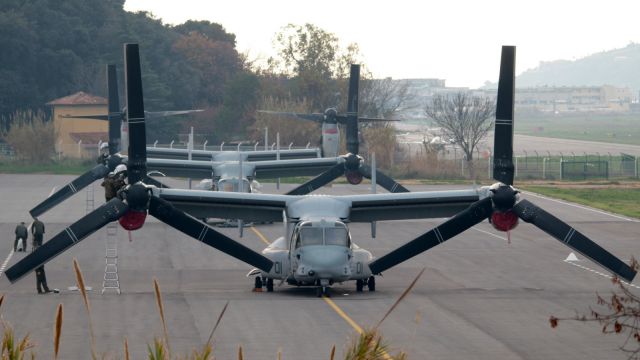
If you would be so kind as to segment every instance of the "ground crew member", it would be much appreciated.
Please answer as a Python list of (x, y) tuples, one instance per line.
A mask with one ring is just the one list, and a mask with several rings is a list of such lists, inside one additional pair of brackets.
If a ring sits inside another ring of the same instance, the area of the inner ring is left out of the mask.
[(22, 249), (19, 251), (25, 251), (26, 249), (26, 243), (28, 235), (28, 231), (26, 227), (24, 222), (22, 222), (16, 226), (15, 233), (16, 236), (13, 247), (14, 251), (18, 251), (17, 246), (20, 239), (22, 240)]
[(127, 168), (125, 164), (121, 164), (117, 166), (113, 172), (108, 174), (104, 179), (101, 185), (105, 188), (105, 200), (108, 201), (117, 196), (119, 190), (120, 190), (126, 185), (125, 181)]
[(44, 267), (44, 265), (41, 265), (35, 270), (36, 274), (37, 284), (37, 288), (38, 294), (44, 294), (52, 292), (48, 287)]
[(33, 238), (33, 242), (32, 244), (33, 250), (42, 245), (43, 241), (43, 236), (45, 232), (45, 227), (43, 223), (36, 218), (34, 218), (34, 222), (32, 224), (31, 230)]
[(97, 159), (97, 163), (100, 164), (107, 165), (107, 163), (109, 155), (109, 148), (108, 143), (102, 143), (100, 146), (99, 155)]

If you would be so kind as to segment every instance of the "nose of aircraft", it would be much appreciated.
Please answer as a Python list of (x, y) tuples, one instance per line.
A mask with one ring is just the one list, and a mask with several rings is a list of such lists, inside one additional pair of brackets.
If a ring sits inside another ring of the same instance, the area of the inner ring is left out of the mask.
[(348, 248), (340, 246), (328, 246), (310, 246), (306, 247), (300, 251), (300, 257), (297, 271), (297, 275), (318, 278), (337, 279), (350, 276), (349, 256), (349, 252)]

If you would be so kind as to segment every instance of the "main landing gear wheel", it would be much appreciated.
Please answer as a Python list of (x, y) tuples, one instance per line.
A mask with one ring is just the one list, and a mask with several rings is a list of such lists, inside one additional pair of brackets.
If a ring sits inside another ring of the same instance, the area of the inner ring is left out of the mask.
[(254, 291), (262, 291), (262, 288), (263, 284), (262, 280), (260, 276), (256, 276), (255, 279)]
[(375, 278), (374, 276), (370, 276), (367, 283), (368, 289), (370, 292), (374, 292), (375, 290)]
[(271, 278), (267, 278), (266, 282), (266, 286), (267, 292), (273, 292), (274, 288), (273, 279)]
[(364, 284), (364, 280), (360, 279), (359, 279), (357, 280), (356, 281), (356, 291), (358, 292), (362, 292), (363, 290)]

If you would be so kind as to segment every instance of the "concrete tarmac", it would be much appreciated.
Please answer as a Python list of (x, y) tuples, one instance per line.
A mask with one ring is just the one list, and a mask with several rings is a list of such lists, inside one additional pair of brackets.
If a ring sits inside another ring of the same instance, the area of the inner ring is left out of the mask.
[[(485, 222), (377, 277), (377, 292), (356, 293), (354, 281), (334, 286), (330, 300), (316, 298), (314, 289), (281, 285), (272, 293), (252, 293), (253, 279), (244, 277), (252, 267), (194, 240), (150, 217), (142, 229), (129, 234), (121, 228), (117, 230), (121, 295), (109, 291), (101, 295), (104, 265), (106, 230), (100, 230), (45, 265), (49, 286), (62, 289), (60, 294), (36, 295), (34, 273), (12, 285), (2, 276), (0, 290), (6, 297), (0, 309), (3, 319), (12, 324), (18, 335), (30, 334), (39, 358), (52, 358), (54, 310), (59, 302), (65, 307), (60, 359), (90, 359), (89, 322), (79, 293), (66, 289), (76, 284), (71, 259), (77, 258), (88, 286), (97, 352), (116, 358), (123, 358), (123, 340), (127, 338), (133, 359), (145, 358), (147, 344), (163, 334), (153, 290), (153, 278), (157, 278), (161, 287), (172, 352), (183, 355), (205, 343), (218, 315), (227, 301), (230, 305), (215, 335), (215, 356), (220, 359), (237, 359), (238, 345), (243, 347), (245, 359), (273, 359), (280, 350), (284, 359), (327, 359), (334, 344), (340, 359), (349, 339), (356, 335), (356, 327), (373, 327), (423, 267), (427, 269), (408, 298), (382, 323), (381, 330), (392, 349), (407, 351), (409, 359), (627, 359), (618, 349), (625, 337), (601, 334), (601, 325), (562, 321), (558, 329), (549, 328), (549, 316), (569, 317), (596, 305), (596, 292), (606, 295), (614, 288), (609, 279), (593, 271), (608, 273), (582, 257), (576, 266), (563, 261), (572, 250), (531, 225), (522, 223), (511, 233), (511, 245), (504, 234), (495, 230)], [(573, 226), (625, 261), (632, 255), (640, 256), (638, 240), (640, 221), (530, 194), (524, 196)], [(29, 219), (28, 209), (74, 178), (70, 176), (0, 174), (0, 240), (0, 261), (12, 266), (24, 253), (11, 254), (15, 224)], [(372, 240), (368, 223), (350, 225), (354, 242), (380, 256), (436, 226), (442, 219), (378, 222), (378, 237)], [(46, 226), (45, 241), (85, 214), (87, 191), (82, 191), (41, 217)], [(258, 233), (269, 242), (282, 235), (282, 223), (245, 228), (243, 239), (235, 228), (219, 230), (258, 252), (266, 245)], [(319, 190), (327, 194), (368, 193), (368, 186), (336, 185)], [(98, 181), (93, 186), (96, 207), (105, 201)], [(452, 187), (409, 186), (412, 191), (446, 189)], [(185, 181), (166, 179), (170, 186), (184, 186)], [(264, 184), (263, 192), (276, 192), (272, 184)], [(282, 185), (281, 193), (292, 186)]]

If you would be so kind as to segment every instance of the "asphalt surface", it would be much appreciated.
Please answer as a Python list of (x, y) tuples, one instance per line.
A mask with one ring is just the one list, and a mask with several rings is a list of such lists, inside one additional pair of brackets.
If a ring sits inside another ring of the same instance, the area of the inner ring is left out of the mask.
[[(601, 334), (600, 325), (563, 321), (557, 329), (549, 328), (549, 315), (568, 317), (595, 305), (596, 293), (607, 294), (614, 289), (609, 279), (591, 270), (607, 272), (584, 258), (577, 263), (585, 269), (563, 261), (572, 250), (528, 224), (521, 224), (512, 232), (510, 245), (505, 236), (484, 222), (449, 241), (390, 270), (377, 279), (377, 292), (356, 293), (354, 282), (334, 286), (330, 300), (315, 297), (314, 289), (280, 286), (272, 293), (252, 293), (253, 279), (244, 277), (251, 267), (187, 237), (150, 217), (143, 228), (130, 236), (121, 228), (117, 231), (121, 296), (109, 291), (102, 296), (106, 231), (102, 229), (45, 265), (50, 288), (61, 288), (61, 294), (36, 295), (34, 273), (12, 285), (2, 276), (0, 290), (6, 297), (0, 311), (20, 336), (29, 333), (36, 346), (37, 358), (53, 358), (52, 333), (56, 304), (65, 305), (60, 359), (90, 359), (89, 322), (79, 293), (66, 289), (76, 284), (71, 259), (78, 259), (87, 285), (93, 288), (89, 293), (97, 352), (122, 359), (123, 340), (127, 338), (133, 359), (145, 358), (147, 344), (163, 334), (153, 290), (153, 278), (159, 279), (172, 351), (183, 355), (206, 342), (217, 316), (228, 300), (229, 307), (215, 335), (215, 357), (234, 360), (241, 344), (246, 359), (273, 359), (280, 350), (284, 359), (327, 359), (334, 344), (341, 359), (347, 341), (356, 334), (356, 327), (373, 327), (423, 267), (427, 269), (413, 291), (384, 322), (380, 329), (393, 349), (402, 349), (412, 359), (627, 359), (618, 349), (625, 337)], [(566, 221), (625, 261), (633, 254), (640, 258), (639, 221), (528, 194), (523, 196)], [(0, 235), (0, 263), (10, 255), (16, 223), (29, 220), (28, 210), (74, 177), (68, 176), (0, 174)], [(353, 224), (350, 228), (355, 242), (379, 256), (427, 231), (443, 220), (379, 222), (377, 239), (371, 239), (369, 224)], [(86, 213), (86, 191), (82, 191), (41, 217), (46, 225), (45, 241)], [(258, 251), (266, 245), (257, 233), (247, 227), (240, 242)], [(328, 194), (369, 192), (366, 186), (337, 185), (320, 190)], [(255, 226), (258, 232), (269, 242), (282, 234), (281, 224)], [(98, 181), (94, 185), (95, 207), (104, 202)], [(25, 255), (17, 252), (8, 259), (8, 267)], [(223, 233), (238, 239), (238, 229), (221, 229)], [(412, 190), (431, 190), (435, 187), (408, 187)], [(272, 184), (265, 184), (263, 192), (274, 191)], [(172, 185), (185, 185), (184, 181), (167, 180)]]

